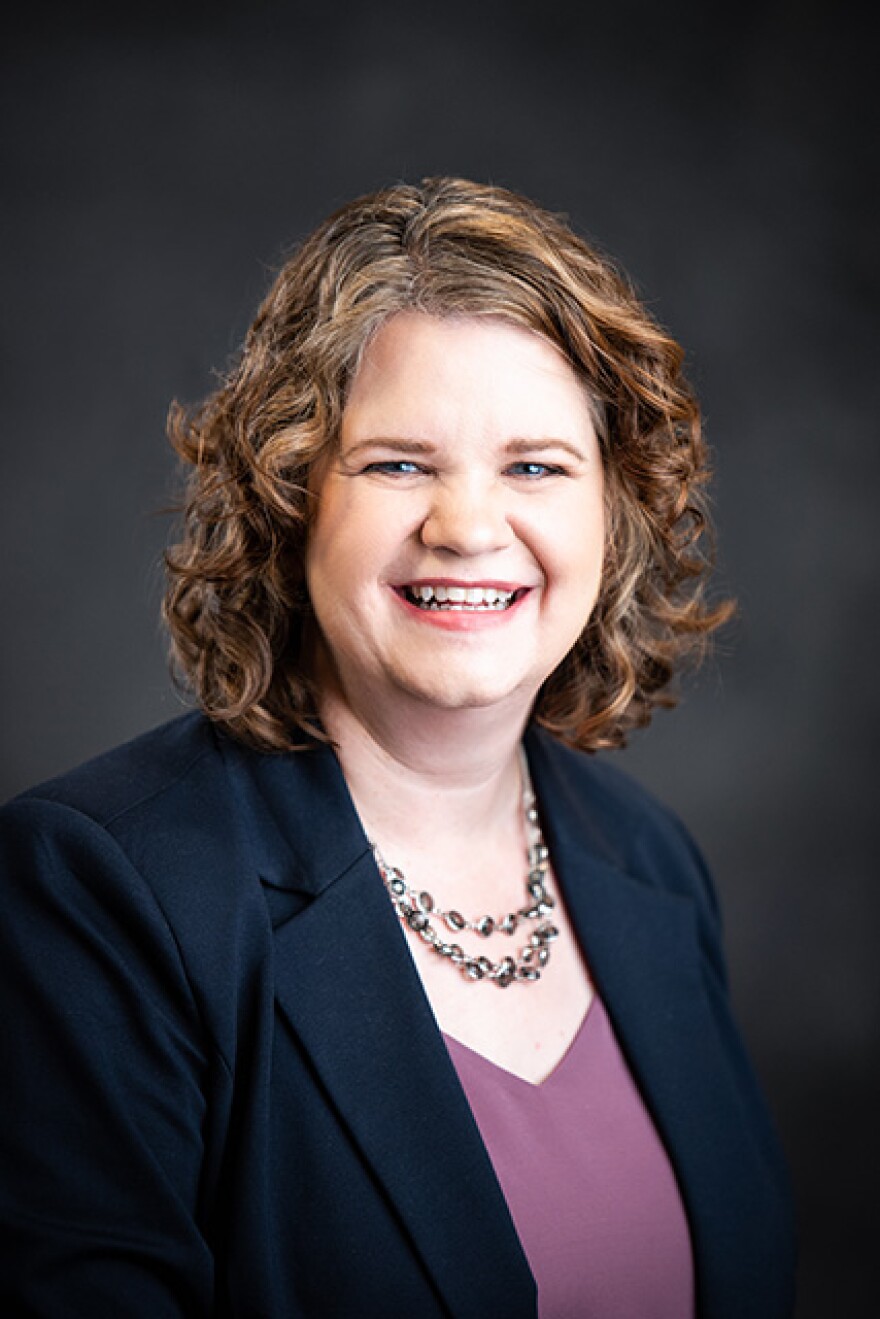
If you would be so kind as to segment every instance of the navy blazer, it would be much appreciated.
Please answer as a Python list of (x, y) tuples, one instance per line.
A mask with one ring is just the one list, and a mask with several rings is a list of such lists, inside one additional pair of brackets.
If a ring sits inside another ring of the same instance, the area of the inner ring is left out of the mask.
[[(494, 1173), (381, 881), (334, 754), (327, 748), (274, 757), (249, 751), (192, 714), (10, 803), (0, 814), (2, 1042), (0, 1046), (0, 1309), (4, 1315), (293, 1319), (308, 1316), (535, 1319), (535, 1286)], [(729, 1011), (712, 884), (680, 823), (620, 772), (531, 728), (526, 738), (534, 785), (556, 873), (596, 983), (676, 1172), (692, 1232), (700, 1316), (719, 1319), (784, 1319), (792, 1310), (793, 1247), (787, 1178), (774, 1134)]]

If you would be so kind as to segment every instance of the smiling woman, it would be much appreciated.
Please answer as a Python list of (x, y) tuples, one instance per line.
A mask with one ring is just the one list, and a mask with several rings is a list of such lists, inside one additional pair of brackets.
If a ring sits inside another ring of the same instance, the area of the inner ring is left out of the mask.
[[(261, 749), (291, 749), (324, 734), (301, 658), (312, 625), (311, 601), (304, 586), (305, 541), (315, 506), (316, 480), (338, 442), (352, 382), (378, 330), (398, 314), (422, 314), (450, 324), (487, 320), (530, 333), (576, 378), (600, 444), (606, 489), (606, 536), (602, 591), (577, 643), (544, 683), (534, 710), (536, 721), (576, 747), (591, 750), (622, 745), (631, 729), (647, 723), (656, 705), (674, 703), (668, 687), (676, 667), (730, 612), (703, 604), (706, 456), (697, 404), (681, 374), (682, 350), (647, 314), (621, 273), (557, 219), (509, 191), (441, 178), (416, 189), (403, 186), (351, 203), (321, 225), (282, 268), (258, 313), (239, 359), (218, 391), (197, 410), (172, 410), (171, 438), (193, 472), (184, 539), (168, 555), (172, 582), (165, 607), (181, 675), (212, 716)], [(493, 382), (466, 371), (446, 384), (479, 393)], [(552, 439), (553, 434), (525, 436), (512, 424), (507, 440)], [(411, 426), (402, 439), (426, 443)], [(397, 449), (376, 456), (398, 461)]]
[(191, 471), (180, 542), (169, 551), (166, 609), (178, 675), (201, 709), (7, 805), (0, 817), (0, 982), (6, 1027), (0, 1040), (0, 1298), (9, 1313), (233, 1316), (245, 1319), (602, 1315), (603, 1319), (781, 1319), (791, 1313), (792, 1245), (786, 1170), (729, 1009), (714, 890), (681, 822), (594, 752), (620, 745), (668, 696), (673, 669), (729, 612), (703, 602), (706, 455), (677, 345), (650, 319), (622, 277), (559, 219), (504, 189), (440, 178), (359, 198), (326, 221), (281, 269), (227, 378), (200, 408), (171, 410), (170, 437)]

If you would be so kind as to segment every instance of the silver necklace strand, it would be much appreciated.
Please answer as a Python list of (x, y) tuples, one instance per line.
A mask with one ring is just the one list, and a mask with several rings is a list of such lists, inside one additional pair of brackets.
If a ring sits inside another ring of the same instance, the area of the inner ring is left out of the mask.
[[(524, 752), (520, 748), (528, 868), (525, 905), (498, 918), (486, 915), (470, 920), (454, 909), (441, 910), (429, 892), (412, 888), (400, 869), (387, 863), (376, 845), (371, 843), (376, 863), (399, 919), (441, 957), (449, 959), (469, 981), (487, 980), (504, 989), (515, 981), (525, 984), (537, 982), (550, 957), (551, 944), (559, 935), (559, 929), (547, 918), (556, 902), (547, 887), (548, 850), (544, 842)], [(485, 956), (472, 956), (435, 927), (434, 921), (442, 922), (453, 935), (462, 930), (472, 931), (485, 939), (500, 933), (511, 937), (523, 922), (537, 922), (528, 940), (517, 952), (494, 961)]]

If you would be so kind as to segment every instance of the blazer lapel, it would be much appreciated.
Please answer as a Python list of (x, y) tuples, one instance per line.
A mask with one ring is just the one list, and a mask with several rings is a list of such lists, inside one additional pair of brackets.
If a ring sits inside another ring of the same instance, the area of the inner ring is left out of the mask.
[(450, 1312), (463, 1319), (495, 1313), (535, 1319), (535, 1285), (482, 1141), (446, 1050), (333, 753), (323, 748), (279, 759), (240, 756), (236, 772), (275, 928), (276, 998), (375, 1175), (394, 1204)]

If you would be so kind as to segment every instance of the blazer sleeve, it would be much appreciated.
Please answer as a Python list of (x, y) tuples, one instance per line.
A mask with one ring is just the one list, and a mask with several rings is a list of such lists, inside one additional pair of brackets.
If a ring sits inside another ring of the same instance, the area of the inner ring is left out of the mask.
[(206, 1314), (212, 1311), (213, 1267), (207, 1206), (203, 1207), (205, 1098), (211, 1077), (224, 1063), (208, 1045), (173, 935), (151, 892), (108, 832), (80, 812), (58, 802), (23, 798), (0, 811), (0, 879), (3, 915), (0, 936), (0, 1312), (47, 1317), (123, 1314), (131, 1319)]

